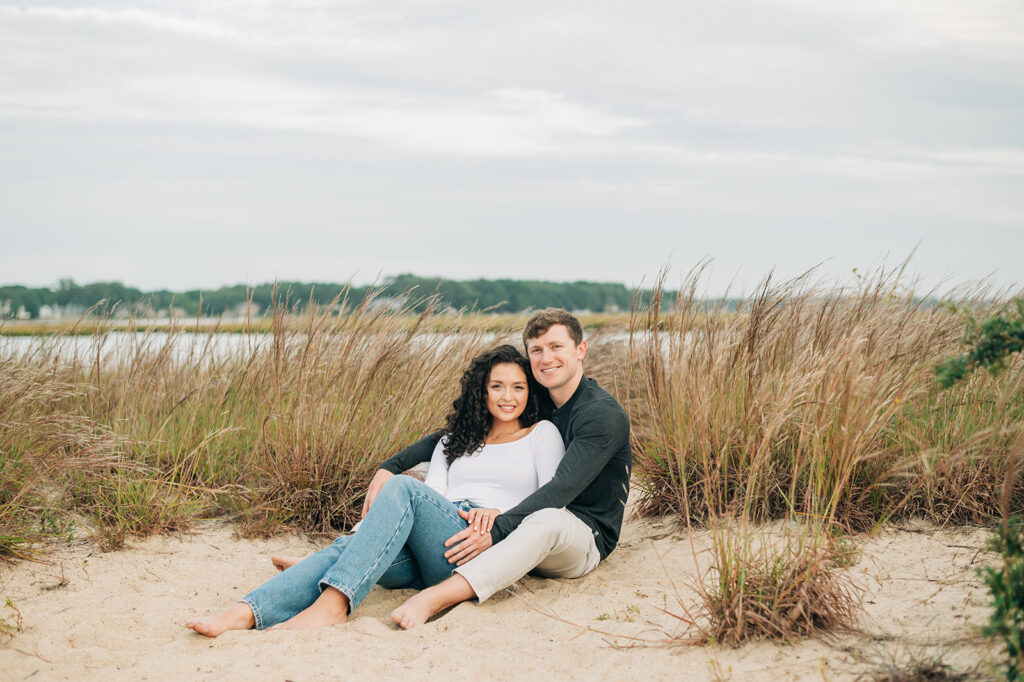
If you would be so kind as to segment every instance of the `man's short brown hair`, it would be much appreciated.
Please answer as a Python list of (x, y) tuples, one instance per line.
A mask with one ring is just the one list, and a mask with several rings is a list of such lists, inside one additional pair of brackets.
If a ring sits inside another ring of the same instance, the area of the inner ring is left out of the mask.
[(577, 347), (583, 342), (583, 332), (582, 327), (578, 319), (566, 310), (561, 308), (547, 308), (533, 314), (526, 324), (523, 334), (524, 348), (530, 339), (536, 338), (544, 334), (552, 327), (556, 325), (564, 325)]

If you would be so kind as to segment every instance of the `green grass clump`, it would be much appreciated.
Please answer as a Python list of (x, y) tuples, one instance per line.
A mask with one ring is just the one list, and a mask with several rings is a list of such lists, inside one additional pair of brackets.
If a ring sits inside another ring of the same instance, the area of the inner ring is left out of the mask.
[(202, 508), (202, 503), (186, 488), (169, 483), (158, 474), (129, 470), (109, 472), (101, 476), (92, 476), (75, 487), (71, 498), (75, 507), (91, 521), (91, 530), (101, 548), (107, 551), (121, 548), (129, 536), (145, 536), (159, 532), (185, 531), (191, 527), (191, 521)]

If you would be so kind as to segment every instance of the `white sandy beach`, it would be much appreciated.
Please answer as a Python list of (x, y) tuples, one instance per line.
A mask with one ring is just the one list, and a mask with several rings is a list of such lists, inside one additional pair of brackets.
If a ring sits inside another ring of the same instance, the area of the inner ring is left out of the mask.
[[(275, 572), (268, 559), (270, 553), (305, 554), (317, 546), (295, 535), (264, 541), (236, 540), (228, 523), (210, 522), (185, 537), (162, 536), (134, 542), (125, 550), (103, 554), (84, 539), (53, 553), (50, 564), (24, 563), (0, 566), (0, 599), (10, 599), (21, 612), (24, 630), (0, 646), (0, 678), (5, 680), (180, 679), (370, 679), (402, 676), (408, 679), (573, 679), (726, 679), (743, 680), (852, 679), (886, 665), (938, 659), (961, 671), (995, 656), (995, 649), (976, 634), (988, 615), (987, 596), (974, 569), (994, 557), (979, 551), (988, 533), (979, 529), (939, 529), (924, 525), (885, 530), (862, 543), (861, 560), (849, 570), (866, 593), (861, 631), (827, 641), (810, 640), (789, 644), (759, 642), (735, 649), (657, 644), (680, 631), (677, 620), (663, 611), (681, 613), (673, 583), (685, 604), (693, 599), (687, 583), (695, 573), (695, 557), (686, 534), (663, 522), (629, 520), (618, 549), (592, 574), (578, 581), (527, 578), (513, 594), (501, 594), (483, 605), (465, 603), (422, 627), (407, 632), (393, 627), (388, 614), (412, 592), (375, 589), (347, 625), (306, 632), (230, 632), (213, 641), (184, 629), (182, 622), (226, 607)], [(709, 538), (698, 532), (693, 537), (698, 554)], [(13, 612), (7, 607), (1, 613), (11, 623)]]

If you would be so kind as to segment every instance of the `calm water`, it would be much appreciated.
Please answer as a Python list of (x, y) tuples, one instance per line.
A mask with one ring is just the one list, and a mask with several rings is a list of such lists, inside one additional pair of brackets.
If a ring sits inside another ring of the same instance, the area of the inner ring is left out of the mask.
[[(186, 362), (201, 359), (205, 363), (252, 353), (265, 348), (274, 341), (271, 334), (215, 333), (176, 332), (172, 335), (165, 332), (111, 332), (101, 336), (86, 335), (53, 337), (0, 336), (0, 359), (18, 358), (23, 361), (48, 359), (63, 362), (95, 362), (97, 357), (105, 363), (128, 359), (137, 354), (150, 355), (162, 352), (168, 352), (177, 360)], [(429, 344), (441, 348), (458, 338), (458, 334), (422, 333), (410, 340), (412, 345)], [(479, 337), (482, 344), (510, 343), (518, 347), (521, 342), (518, 337), (484, 332)], [(599, 344), (628, 340), (628, 332), (600, 333), (590, 339), (592, 348), (599, 338)], [(306, 336), (299, 334), (290, 334), (288, 340), (289, 345), (305, 344)]]
[(22, 337), (0, 337), (0, 358), (20, 358), (26, 360), (47, 357), (67, 362), (88, 360), (94, 362), (97, 355), (104, 361), (126, 358), (137, 353), (154, 354), (165, 348), (178, 360), (203, 357), (213, 360), (256, 350), (271, 342), (270, 334), (246, 334), (224, 333), (210, 334), (186, 332), (175, 333), (173, 337), (166, 332), (112, 332), (102, 336)]
[[(265, 348), (274, 341), (272, 334), (214, 333), (177, 332), (172, 335), (165, 332), (111, 332), (102, 336), (91, 335), (54, 337), (0, 336), (0, 359), (17, 358), (26, 361), (46, 358), (66, 362), (96, 362), (97, 353), (101, 361), (107, 362), (130, 358), (136, 354), (152, 355), (161, 352), (168, 352), (177, 360), (188, 362), (193, 359), (213, 362), (223, 358), (243, 356)], [(423, 332), (409, 340), (410, 346), (415, 348), (424, 344), (433, 345), (440, 349), (459, 338), (459, 334)], [(484, 332), (478, 337), (482, 343), (518, 343), (517, 339)], [(287, 338), (287, 343), (292, 346), (306, 343), (306, 335), (292, 332)]]

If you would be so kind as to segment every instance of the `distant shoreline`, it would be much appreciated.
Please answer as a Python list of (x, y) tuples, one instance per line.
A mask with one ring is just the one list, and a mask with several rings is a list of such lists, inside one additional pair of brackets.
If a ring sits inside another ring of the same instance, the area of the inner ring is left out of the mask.
[[(0, 320), (0, 337), (51, 336), (89, 336), (101, 333), (116, 332), (136, 332), (163, 331), (243, 334), (248, 333), (265, 334), (273, 331), (273, 316), (255, 316), (247, 320), (243, 318), (222, 318), (214, 317), (127, 319), (120, 320), (84, 318), (51, 321), (29, 320)], [(456, 331), (470, 320), (477, 326), (489, 331), (502, 331), (523, 327), (527, 314), (467, 313), (452, 315), (440, 313), (431, 317), (427, 322), (428, 326), (435, 326), (440, 330)], [(606, 327), (628, 327), (630, 315), (626, 313), (588, 313), (578, 315), (587, 329), (598, 329)], [(420, 316), (410, 313), (407, 317), (410, 324)]]
[(7, 320), (0, 323), (0, 336), (47, 336), (51, 335), (74, 336), (86, 336), (109, 332), (132, 332), (143, 333), (149, 331), (205, 332), (212, 331), (219, 333), (266, 333), (272, 329), (272, 317), (247, 320), (213, 318), (169, 319), (117, 320), (119, 321), (87, 319), (50, 321), (28, 320)]

